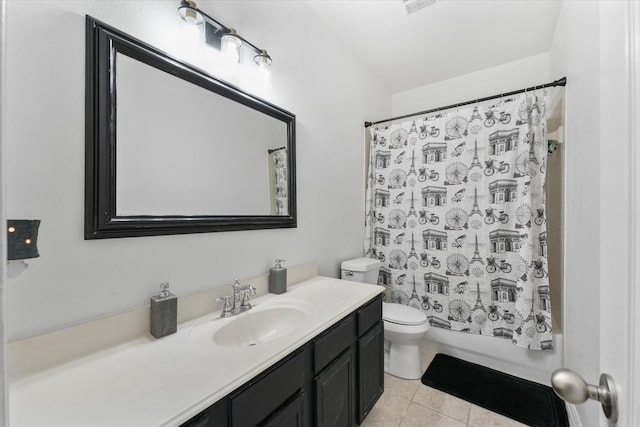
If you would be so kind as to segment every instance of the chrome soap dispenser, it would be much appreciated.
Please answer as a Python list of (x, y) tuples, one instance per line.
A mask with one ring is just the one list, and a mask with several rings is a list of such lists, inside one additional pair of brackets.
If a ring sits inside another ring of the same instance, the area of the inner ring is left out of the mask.
[(177, 297), (169, 292), (169, 283), (164, 282), (160, 286), (161, 291), (159, 295), (153, 296), (150, 300), (150, 333), (156, 338), (158, 338), (175, 333), (177, 330)]
[(277, 259), (274, 267), (270, 269), (269, 279), (268, 286), (268, 292), (275, 294), (281, 294), (287, 291), (287, 272), (286, 268), (282, 267), (281, 263), (286, 260), (281, 259)]

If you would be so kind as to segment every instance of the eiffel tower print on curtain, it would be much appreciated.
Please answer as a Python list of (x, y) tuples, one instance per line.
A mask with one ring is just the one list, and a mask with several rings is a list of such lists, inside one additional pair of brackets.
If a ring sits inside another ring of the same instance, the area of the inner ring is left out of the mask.
[(480, 285), (478, 281), (477, 280), (476, 293), (476, 301), (472, 311), (480, 310), (486, 313), (486, 309), (483, 304), (480, 295)]
[(469, 120), (469, 122), (473, 122), (475, 120), (481, 120), (482, 122), (482, 118), (478, 110), (478, 106), (476, 105), (473, 110), (472, 114)]
[(471, 163), (469, 169), (472, 169), (477, 167), (481, 169), (482, 169), (482, 165), (480, 161), (478, 156), (477, 139), (476, 139), (474, 143), (474, 148), (473, 152), (474, 152), (473, 158)]
[(412, 216), (417, 216), (417, 213), (415, 209), (414, 199), (414, 195), (412, 191), (411, 196), (411, 202), (409, 210), (407, 214), (407, 217)]
[(480, 254), (479, 250), (478, 237), (476, 233), (474, 248), (475, 246), (474, 254), (471, 260), (472, 265), (475, 262), (479, 262), (484, 265), (484, 262)]
[(408, 172), (407, 175), (417, 175), (417, 173), (415, 167), (415, 150), (416, 149), (412, 150), (411, 164)]
[(482, 212), (479, 207), (478, 200), (477, 192), (477, 188), (478, 187), (474, 188), (474, 201), (471, 212), (470, 213), (470, 217), (476, 215), (478, 215), (482, 217)]
[(415, 257), (417, 259), (419, 258), (417, 253), (415, 249), (414, 233), (412, 231), (411, 240), (411, 247), (410, 252), (408, 256), (408, 259)]

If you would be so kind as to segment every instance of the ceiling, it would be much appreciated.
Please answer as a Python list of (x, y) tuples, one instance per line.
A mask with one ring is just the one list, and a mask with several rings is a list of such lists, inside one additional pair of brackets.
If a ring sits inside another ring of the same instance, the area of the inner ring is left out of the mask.
[(418, 87), (549, 51), (561, 4), (561, 0), (442, 0), (408, 15), (401, 0), (305, 0), (317, 15), (368, 67), (394, 93)]

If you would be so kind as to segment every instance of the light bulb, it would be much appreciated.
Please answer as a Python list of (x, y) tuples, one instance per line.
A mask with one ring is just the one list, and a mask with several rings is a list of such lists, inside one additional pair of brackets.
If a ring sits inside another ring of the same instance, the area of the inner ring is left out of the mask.
[(189, 24), (195, 25), (199, 25), (203, 23), (204, 19), (201, 13), (197, 10), (197, 6), (195, 2), (187, 0), (183, 0), (180, 7), (178, 8), (178, 12), (180, 16), (183, 20)]
[(226, 57), (230, 62), (235, 63), (240, 63), (241, 57), (241, 51), (243, 43), (241, 39), (237, 36), (237, 32), (233, 29), (229, 29), (228, 33), (224, 34), (221, 38), (221, 51), (224, 57)]
[(271, 77), (271, 65), (272, 61), (266, 50), (261, 50), (259, 54), (254, 57), (254, 61), (258, 67), (258, 78), (265, 89), (270, 89), (272, 84)]

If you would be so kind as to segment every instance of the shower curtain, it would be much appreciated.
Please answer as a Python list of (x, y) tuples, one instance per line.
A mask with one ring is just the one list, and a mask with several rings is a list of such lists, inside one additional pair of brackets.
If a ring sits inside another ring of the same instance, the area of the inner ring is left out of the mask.
[(271, 196), (272, 200), (272, 214), (279, 215), (288, 215), (288, 197), (287, 190), (288, 186), (287, 177), (287, 150), (285, 146), (274, 150), (269, 150), (269, 155), (272, 163), (272, 167), (269, 172), (273, 175), (270, 178), (272, 192)]
[(524, 93), (502, 100), (495, 100), (409, 119), (403, 122), (373, 127), (367, 188), (365, 248), (369, 255), (383, 262), (378, 283), (386, 287), (385, 301), (412, 306), (425, 311), (431, 326), (507, 339), (521, 347), (546, 350), (552, 349), (547, 253), (544, 182), (547, 151), (545, 94)]

